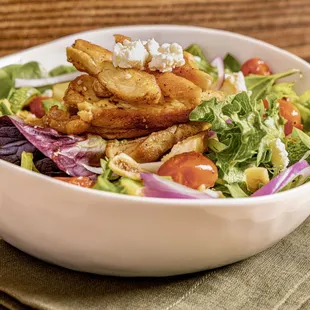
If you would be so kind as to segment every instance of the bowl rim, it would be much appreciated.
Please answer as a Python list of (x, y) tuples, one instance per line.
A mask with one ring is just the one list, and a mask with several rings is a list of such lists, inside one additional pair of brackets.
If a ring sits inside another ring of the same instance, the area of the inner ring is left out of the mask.
[[(306, 183), (296, 188), (291, 189), (287, 191), (265, 196), (255, 197), (235, 198), (213, 199), (187, 199), (167, 198), (145, 197), (133, 196), (85, 188), (63, 182), (48, 176), (24, 169), (20, 167), (0, 159), (0, 166), (7, 166), (8, 169), (14, 169), (29, 176), (35, 177), (65, 188), (74, 192), (80, 192), (87, 195), (95, 195), (98, 197), (104, 197), (117, 200), (121, 200), (134, 202), (138, 204), (147, 203), (158, 205), (177, 205), (180, 207), (197, 206), (202, 207), (242, 207), (260, 204), (264, 204), (280, 202), (287, 198), (293, 194), (298, 195), (298, 193), (310, 185)], [(188, 30), (205, 32), (237, 38), (264, 46), (276, 52), (286, 56), (292, 58), (310, 70), (310, 64), (306, 61), (298, 56), (283, 49), (258, 39), (250, 37), (245, 35), (224, 30), (203, 27), (172, 24), (161, 24), (155, 25), (143, 24), (141, 25), (136, 25), (109, 27), (95, 29), (76, 33), (61, 37), (55, 40), (31, 47), (9, 55), (0, 58), (0, 63), (4, 60), (8, 60), (17, 56), (21, 56), (25, 53), (28, 53), (41, 47), (47, 47), (63, 40), (74, 38), (78, 35), (84, 35), (98, 32), (113, 31), (117, 33), (121, 31), (140, 30), (145, 30), (146, 26), (148, 30), (167, 30), (188, 31)]]

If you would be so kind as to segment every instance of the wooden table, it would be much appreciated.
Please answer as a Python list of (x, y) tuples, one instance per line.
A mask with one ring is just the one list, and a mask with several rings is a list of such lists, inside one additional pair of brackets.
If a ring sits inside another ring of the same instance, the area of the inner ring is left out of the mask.
[(0, 56), (8, 54), (73, 33), (97, 28), (118, 25), (143, 24), (172, 24), (195, 25), (228, 30), (256, 37), (288, 50), (310, 61), (310, 0), (188, 0), (152, 0), (148, 1), (138, 0), (53, 0), (46, 1), (38, 0), (0, 0)]

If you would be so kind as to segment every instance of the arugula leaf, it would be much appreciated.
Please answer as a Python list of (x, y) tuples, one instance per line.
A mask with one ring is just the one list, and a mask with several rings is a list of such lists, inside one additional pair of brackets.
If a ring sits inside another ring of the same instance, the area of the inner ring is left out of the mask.
[(224, 63), (225, 69), (229, 71), (230, 72), (239, 72), (241, 69), (241, 65), (235, 57), (228, 53), (225, 57), (224, 59)]
[(202, 50), (199, 45), (195, 44), (193, 44), (189, 46), (183, 51), (185, 51), (191, 54), (196, 57), (196, 61), (199, 68), (199, 70), (203, 71), (209, 74), (215, 79), (216, 79), (218, 74), (216, 68), (210, 64), (206, 58)]
[(0, 93), (0, 99), (10, 99), (11, 95), (15, 91), (14, 86), (14, 82), (16, 78), (30, 79), (37, 78), (41, 78), (47, 76), (47, 74), (42, 68), (38, 62), (32, 61), (34, 62), (29, 62), (23, 65), (19, 64), (14, 64), (6, 66), (0, 69), (0, 86), (1, 84)]
[(272, 87), (277, 80), (294, 74), (300, 72), (299, 70), (295, 69), (282, 73), (266, 76), (259, 75), (255, 75), (251, 74), (245, 77), (246, 85), (248, 90), (252, 91), (251, 99), (254, 100), (259, 101), (257, 100), (265, 99), (266, 96), (271, 93)]
[(75, 67), (70, 65), (61, 65), (56, 67), (49, 72), (49, 76), (58, 76), (60, 75), (69, 73), (77, 71)]

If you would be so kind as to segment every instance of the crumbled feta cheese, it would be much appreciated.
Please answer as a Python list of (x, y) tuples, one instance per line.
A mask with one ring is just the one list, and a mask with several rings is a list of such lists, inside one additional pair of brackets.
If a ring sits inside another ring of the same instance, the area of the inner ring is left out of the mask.
[(282, 170), (287, 167), (289, 163), (288, 154), (288, 153), (285, 148), (285, 144), (282, 142), (280, 138), (275, 138), (271, 143), (271, 150), (272, 154), (271, 157), (271, 161), (274, 167), (279, 169)]
[(175, 43), (170, 44), (166, 43), (165, 43), (158, 49), (158, 53), (154, 55), (148, 65), (150, 70), (152, 71), (156, 71), (157, 70), (161, 72), (171, 72), (173, 68), (184, 65), (185, 63), (182, 47), (179, 44)]
[(166, 43), (160, 46), (153, 38), (147, 41), (132, 41), (126, 40), (122, 43), (118, 43), (114, 46), (112, 59), (114, 67), (127, 68), (134, 68), (144, 70), (147, 62), (150, 71), (171, 72), (173, 68), (184, 65), (185, 63), (182, 47), (179, 44), (175, 43), (170, 44)]
[(226, 73), (225, 75), (225, 79), (223, 84), (221, 90), (222, 91), (227, 95), (235, 94), (239, 93), (243, 91), (247, 91), (245, 80), (243, 73), (240, 71), (241, 72), (231, 73)]
[(148, 52), (149, 52), (149, 56), (148, 61), (151, 61), (154, 56), (159, 54), (159, 50), (160, 46), (157, 41), (154, 40), (154, 39), (150, 39), (152, 40), (144, 41), (144, 45)]
[(145, 64), (149, 54), (143, 44), (140, 40), (134, 41), (124, 40), (124, 42), (115, 44), (113, 51), (112, 59), (114, 67), (127, 68), (136, 68), (141, 70), (145, 70)]

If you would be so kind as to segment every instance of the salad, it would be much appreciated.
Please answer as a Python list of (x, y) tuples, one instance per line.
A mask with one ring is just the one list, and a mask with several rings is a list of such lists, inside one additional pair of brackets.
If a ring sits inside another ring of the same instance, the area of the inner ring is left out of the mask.
[(134, 40), (122, 35), (115, 35), (115, 45), (112, 51), (83, 40), (78, 40), (66, 50), (68, 60), (72, 65), (61, 65), (48, 72), (39, 63), (34, 61), (24, 64), (13, 64), (0, 69), (0, 159), (32, 171), (78, 186), (127, 195), (164, 198), (193, 199), (212, 199), (254, 197), (268, 195), (288, 190), (308, 182), (310, 178), (310, 90), (300, 95), (294, 91), (294, 83), (281, 82), (282, 78), (293, 75), (297, 80), (302, 73), (295, 69), (284, 72), (272, 72), (269, 64), (262, 59), (254, 57), (241, 64), (237, 55), (228, 54), (209, 61), (200, 46), (193, 44), (184, 49), (176, 43), (159, 45), (154, 39), (146, 41)]

